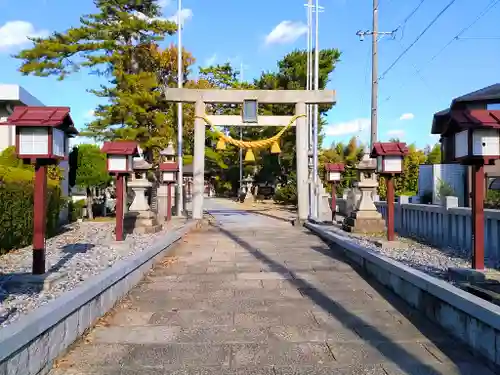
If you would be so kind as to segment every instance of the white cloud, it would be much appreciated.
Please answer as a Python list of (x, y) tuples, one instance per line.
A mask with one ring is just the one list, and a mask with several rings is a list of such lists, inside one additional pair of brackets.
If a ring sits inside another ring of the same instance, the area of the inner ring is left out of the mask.
[[(183, 26), (185, 22), (191, 20), (193, 16), (193, 12), (191, 9), (187, 8), (185, 9), (181, 9), (180, 14), (180, 20), (181, 26)], [(177, 11), (174, 15), (168, 18), (169, 19), (167, 20), (172, 22), (177, 23), (179, 18), (179, 11)]]
[(36, 30), (34, 26), (30, 22), (22, 21), (9, 21), (0, 27), (0, 50), (6, 50), (15, 47), (23, 45), (29, 42), (28, 37), (45, 37), (50, 33), (46, 30)]
[(173, 1), (169, 0), (159, 0), (158, 3), (158, 5), (162, 8), (168, 7), (171, 3)]
[(83, 117), (85, 120), (89, 120), (94, 118), (95, 117), (95, 113), (94, 110), (88, 110), (88, 111), (84, 113)]
[(299, 38), (307, 33), (307, 25), (302, 22), (295, 22), (287, 20), (277, 25), (265, 38), (265, 42), (267, 45), (274, 44), (286, 44), (295, 42)]
[(349, 121), (330, 125), (325, 128), (325, 134), (328, 136), (338, 136), (351, 134), (364, 131), (368, 129), (370, 125), (370, 119), (364, 118), (360, 118)]
[(411, 120), (415, 118), (413, 117), (415, 117), (413, 113), (405, 113), (400, 116), (399, 120), (403, 121), (406, 120)]
[(391, 129), (393, 130), (389, 130), (387, 133), (388, 136), (398, 138), (403, 137), (405, 135), (405, 131), (402, 129)]
[(214, 54), (205, 60), (205, 66), (210, 66), (214, 65), (217, 59), (217, 54), (214, 53)]

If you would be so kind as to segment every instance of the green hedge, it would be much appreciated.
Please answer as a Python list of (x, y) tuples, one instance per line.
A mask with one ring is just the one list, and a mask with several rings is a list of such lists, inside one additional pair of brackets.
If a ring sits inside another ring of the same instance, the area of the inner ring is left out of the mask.
[[(0, 165), (0, 254), (10, 250), (26, 246), (32, 243), (33, 227), (33, 185), (34, 173), (30, 170)], [(48, 184), (47, 223), (47, 237), (51, 236), (55, 234), (59, 227), (59, 213), (64, 208), (65, 202), (61, 194), (59, 183), (55, 181), (49, 180)]]

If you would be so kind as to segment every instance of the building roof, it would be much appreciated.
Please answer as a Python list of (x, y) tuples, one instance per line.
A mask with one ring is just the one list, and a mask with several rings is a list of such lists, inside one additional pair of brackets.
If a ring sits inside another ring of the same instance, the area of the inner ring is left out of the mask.
[(372, 150), (370, 154), (371, 157), (384, 156), (402, 156), (408, 154), (408, 149), (406, 143), (400, 142), (376, 142), (373, 146)]
[(470, 102), (485, 101), (496, 100), (500, 100), (500, 82), (475, 91), (453, 99), (451, 107), (456, 103)]
[(496, 101), (500, 102), (500, 83), (497, 83), (458, 97), (452, 100), (450, 108), (437, 112), (434, 114), (432, 126), (431, 130), (431, 134), (442, 134), (450, 118), (450, 110), (459, 109), (465, 109), (464, 105), (468, 103), (481, 102), (492, 102)]
[(22, 87), (18, 85), (10, 84), (0, 84), (0, 102), (10, 102), (14, 105), (44, 106), (44, 104), (39, 100), (32, 95)]
[(70, 115), (70, 107), (55, 107), (33, 106), (16, 106), (6, 122), (5, 122), (0, 125), (10, 125), (36, 127), (42, 126), (49, 127), (63, 127), (65, 132), (69, 135), (76, 135), (78, 134)]
[(103, 145), (101, 152), (112, 155), (127, 155), (134, 156), (138, 155), (138, 146), (137, 142), (133, 141), (106, 141)]

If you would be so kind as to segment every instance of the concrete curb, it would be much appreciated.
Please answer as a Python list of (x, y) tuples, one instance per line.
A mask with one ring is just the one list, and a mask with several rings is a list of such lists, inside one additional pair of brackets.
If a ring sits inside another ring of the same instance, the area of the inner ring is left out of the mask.
[(196, 222), (191, 221), (157, 241), (152, 247), (130, 258), (119, 261), (115, 265), (51, 302), (39, 308), (23, 317), (18, 321), (0, 330), (0, 375), (14, 374), (33, 375), (46, 374), (50, 370), (53, 360), (61, 354), (99, 318), (106, 314), (113, 306), (137, 284), (156, 262), (168, 254), (174, 244), (196, 226)]
[(421, 311), (429, 318), (441, 326), (451, 334), (469, 346), (478, 355), (486, 358), (493, 364), (500, 365), (500, 307), (473, 295), (454, 286), (445, 281), (433, 277), (358, 245), (328, 231), (319, 225), (308, 222), (304, 226), (330, 244), (337, 245), (347, 257), (359, 265), (379, 282), (390, 289), (416, 309)]

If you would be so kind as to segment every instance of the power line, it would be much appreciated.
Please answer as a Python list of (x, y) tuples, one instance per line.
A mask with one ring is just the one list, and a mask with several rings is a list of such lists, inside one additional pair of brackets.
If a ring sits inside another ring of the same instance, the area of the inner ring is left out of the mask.
[(384, 72), (379, 78), (379, 80), (383, 79), (386, 75), (406, 54), (420, 39), (434, 24), (456, 1), (457, 0), (451, 0), (438, 14), (427, 26), (410, 45), (406, 48), (390, 66)]
[(404, 29), (407, 23), (416, 13), (420, 8), (425, 1), (426, 0), (421, 0), (420, 2), (410, 13), (396, 29), (396, 31), (401, 29), (402, 34), (401, 39), (403, 38), (404, 33)]
[[(472, 22), (465, 27), (445, 44), (442, 48), (425, 63), (423, 67), (416, 70), (416, 72), (420, 75), (421, 72), (445, 50), (455, 41), (461, 39), (468, 39), (466, 38), (461, 38), (461, 35), (467, 31), (478, 22), (490, 11), (497, 5), (500, 3), (500, 0), (492, 0), (481, 12)], [(384, 101), (385, 102), (391, 99), (393, 95), (389, 95)], [(398, 91), (407, 84), (403, 82), (398, 89)], [(489, 39), (500, 39), (500, 37), (493, 37)]]

